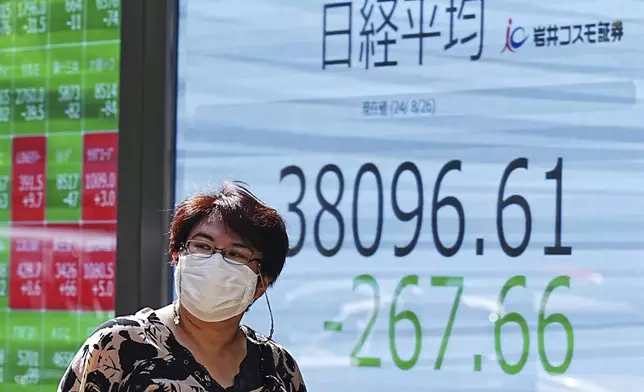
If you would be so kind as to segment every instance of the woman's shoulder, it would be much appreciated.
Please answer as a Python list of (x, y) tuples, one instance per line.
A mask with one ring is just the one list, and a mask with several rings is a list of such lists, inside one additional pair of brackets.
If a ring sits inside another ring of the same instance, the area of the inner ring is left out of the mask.
[[(153, 310), (149, 308), (145, 308), (132, 315), (128, 315), (115, 317), (106, 321), (100, 325), (91, 333), (87, 339), (86, 344), (93, 345), (95, 349), (100, 349), (108, 345), (118, 350), (124, 341), (135, 342), (141, 344), (159, 343), (167, 329)], [(154, 342), (150, 341), (149, 336), (155, 337)]]
[(121, 381), (134, 367), (136, 360), (143, 358), (153, 358), (158, 355), (159, 342), (163, 339), (161, 330), (154, 325), (162, 323), (151, 309), (143, 309), (135, 314), (113, 318), (100, 325), (89, 336), (76, 354), (61, 381), (58, 391), (76, 391), (81, 389), (82, 379), (88, 382), (86, 390), (112, 390), (113, 385), (118, 385)]
[(153, 310), (149, 308), (145, 308), (134, 314), (114, 317), (104, 322), (95, 329), (90, 335), (90, 336), (102, 335), (106, 333), (124, 331), (136, 333), (150, 327), (151, 324), (157, 323), (162, 324), (161, 322)]

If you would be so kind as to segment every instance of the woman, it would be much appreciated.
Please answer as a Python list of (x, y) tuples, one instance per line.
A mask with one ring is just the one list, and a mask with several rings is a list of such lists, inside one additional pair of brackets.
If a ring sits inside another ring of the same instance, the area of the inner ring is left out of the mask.
[(131, 316), (114, 318), (97, 329), (78, 352), (59, 385), (58, 392), (81, 391), (119, 392), (130, 391), (236, 391), (272, 391), (305, 392), (306, 388), (296, 362), (286, 350), (271, 340), (240, 324), (243, 314), (275, 281), (282, 271), (287, 253), (288, 241), (284, 222), (277, 212), (256, 199), (247, 189), (235, 183), (226, 183), (219, 193), (191, 196), (178, 205), (171, 225), (169, 249), (175, 264), (175, 285), (178, 301), (159, 310), (144, 309)]

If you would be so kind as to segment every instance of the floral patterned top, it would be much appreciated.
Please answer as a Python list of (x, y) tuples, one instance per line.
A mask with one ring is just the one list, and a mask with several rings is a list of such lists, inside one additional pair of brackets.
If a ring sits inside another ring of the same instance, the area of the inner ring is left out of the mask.
[(146, 308), (132, 316), (118, 317), (104, 324), (93, 333), (78, 352), (63, 377), (58, 388), (58, 392), (79, 392), (84, 381), (84, 392), (129, 392), (134, 391), (155, 392), (307, 392), (296, 362), (286, 350), (274, 342), (244, 326), (241, 327), (247, 338), (247, 355), (240, 365), (240, 371), (236, 376), (232, 387), (224, 388), (217, 383), (184, 346), (179, 343), (169, 328), (163, 324), (152, 309)]

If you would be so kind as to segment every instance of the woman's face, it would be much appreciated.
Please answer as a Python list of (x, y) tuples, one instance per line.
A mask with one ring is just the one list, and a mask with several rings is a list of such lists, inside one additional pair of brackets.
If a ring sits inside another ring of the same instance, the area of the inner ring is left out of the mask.
[(223, 222), (219, 219), (210, 219), (202, 222), (195, 227), (189, 234), (187, 240), (192, 240), (207, 244), (217, 249), (224, 250), (228, 253), (233, 254), (238, 257), (242, 257), (252, 261), (246, 266), (251, 269), (256, 273), (260, 273), (258, 260), (262, 258), (262, 253), (257, 251), (253, 247), (246, 243), (235, 233), (228, 230)]

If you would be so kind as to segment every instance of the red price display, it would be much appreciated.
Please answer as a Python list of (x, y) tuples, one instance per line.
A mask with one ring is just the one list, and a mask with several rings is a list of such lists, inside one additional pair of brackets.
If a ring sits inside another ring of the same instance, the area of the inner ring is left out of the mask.
[(25, 137), (15, 138), (13, 142), (13, 152), (12, 156), (13, 162), (12, 185), (12, 221), (43, 221), (45, 217), (45, 187), (46, 165), (46, 139), (43, 135), (36, 137)]
[(84, 221), (97, 221), (116, 220), (117, 205), (116, 201), (117, 195), (118, 142), (118, 133), (103, 133), (101, 134), (88, 134), (84, 135), (83, 168), (83, 208), (82, 213)]
[(116, 224), (83, 224), (83, 249), (81, 259), (81, 291), (80, 295), (81, 309), (89, 311), (105, 311), (112, 310), (114, 306), (116, 255)]
[(45, 308), (53, 310), (77, 310), (79, 303), (79, 280), (80, 246), (78, 242), (81, 234), (79, 225), (58, 225), (50, 224), (47, 228), (48, 234), (44, 254), (45, 263), (44, 267), (45, 273), (44, 277), (45, 285)]
[(43, 242), (35, 235), (29, 235), (27, 234), (43, 232), (43, 225), (21, 225), (15, 227), (11, 235), (11, 249), (10, 278), (9, 305), (11, 309), (18, 310), (40, 310), (43, 305), (43, 277), (44, 273), (43, 258)]

